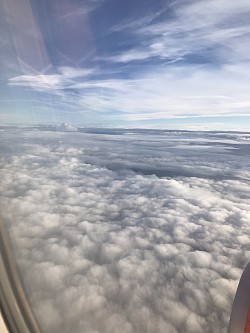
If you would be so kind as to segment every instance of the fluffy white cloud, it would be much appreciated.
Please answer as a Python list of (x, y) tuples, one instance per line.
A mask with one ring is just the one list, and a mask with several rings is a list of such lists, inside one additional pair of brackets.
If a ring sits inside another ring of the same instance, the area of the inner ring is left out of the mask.
[(179, 133), (134, 133), (113, 136), (82, 133), (58, 133), (20, 130), (12, 133), (7, 131), (0, 133), (5, 150), (2, 154), (1, 200), (3, 214), (10, 231), (17, 259), (28, 296), (44, 332), (90, 332), (94, 333), (173, 332), (226, 332), (233, 298), (242, 269), (249, 259), (250, 212), (249, 201), (249, 156), (244, 152), (249, 151), (248, 143), (231, 134)]

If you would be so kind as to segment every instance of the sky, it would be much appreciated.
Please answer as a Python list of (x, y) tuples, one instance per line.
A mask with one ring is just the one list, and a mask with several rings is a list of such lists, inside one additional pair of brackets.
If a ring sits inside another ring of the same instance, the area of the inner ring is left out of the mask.
[(250, 167), (250, 135), (241, 133), (173, 132), (126, 130), (110, 130), (108, 135), (99, 131), (79, 132), (61, 132), (8, 127), (0, 132), (1, 153), (0, 190), (1, 213), (10, 233), (18, 269), (30, 303), (41, 328), (41, 332), (66, 333), (181, 333), (226, 333), (233, 300), (242, 271), (250, 259), (249, 243), (250, 231), (250, 195), (249, 191)]
[(166, 128), (204, 130), (249, 130), (250, 116), (250, 96), (249, 91), (250, 71), (250, 3), (246, 0), (231, 1), (223, 0), (155, 0), (127, 0), (1, 0), (1, 48), (0, 63), (1, 69), (0, 92), (0, 120), (2, 124), (46, 124), (69, 123), (73, 125), (85, 127)]

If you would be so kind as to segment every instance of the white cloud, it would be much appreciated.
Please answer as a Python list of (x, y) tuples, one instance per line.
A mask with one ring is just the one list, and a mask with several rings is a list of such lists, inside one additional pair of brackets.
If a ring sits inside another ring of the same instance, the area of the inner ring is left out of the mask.
[[(84, 70), (78, 71), (72, 68), (62, 68), (60, 74), (42, 75), (23, 75), (9, 80), (10, 85), (31, 87), (31, 89), (57, 95), (61, 103), (66, 109), (81, 113), (91, 112), (93, 118), (95, 113), (100, 112), (104, 115), (112, 111), (115, 118), (121, 121), (131, 121), (169, 119), (177, 117), (215, 117), (248, 115), (250, 102), (249, 93), (247, 89), (249, 80), (249, 65), (226, 65), (218, 69), (205, 66), (194, 66), (184, 67), (175, 65), (173, 69), (161, 67), (157, 70), (147, 71), (133, 79), (117, 79), (89, 80), (92, 70)], [(67, 91), (67, 89), (74, 90), (76, 94)]]
[(23, 86), (27, 86), (35, 90), (39, 90), (43, 91), (44, 90), (48, 90), (58, 88), (60, 88), (60, 76), (55, 74), (45, 75), (47, 74), (40, 74), (38, 75), (23, 75), (9, 79), (9, 85)]
[[(36, 49), (45, 57), (41, 61), (40, 72), (27, 64), (29, 57), (22, 57), (22, 52), (27, 53), (28, 48), (21, 52), (17, 52), (19, 63), (25, 74), (10, 78), (8, 84), (13, 87), (23, 87), (50, 95), (47, 101), (31, 103), (32, 113), (34, 109), (39, 113), (38, 120), (48, 118), (53, 108), (61, 110), (63, 121), (66, 112), (73, 112), (77, 121), (82, 122), (99, 123), (112, 124), (117, 123), (142, 125), (146, 122), (153, 126), (153, 122), (160, 126), (161, 119), (203, 117), (248, 116), (250, 103), (248, 87), (249, 80), (250, 28), (249, 22), (250, 8), (248, 1), (242, 0), (235, 2), (208, 0), (210, 1), (176, 1), (157, 12), (142, 11), (139, 17), (128, 18), (118, 26), (110, 28), (109, 33), (124, 33), (134, 46), (119, 53), (119, 49), (106, 55), (94, 56), (92, 47), (84, 57), (90, 57), (98, 66), (87, 68), (74, 68), (75, 64), (80, 67), (81, 60), (74, 61), (68, 56), (60, 54), (66, 63), (71, 63), (72, 67), (58, 67), (53, 73), (44, 50)], [(56, 13), (62, 13), (61, 19), (85, 14), (86, 10), (91, 10), (102, 5), (102, 1), (84, 1), (79, 10), (74, 3), (70, 5), (71, 11), (65, 2)], [(121, 78), (126, 64), (126, 73), (130, 75), (130, 79)], [(29, 19), (37, 30), (33, 16)], [(119, 71), (120, 79), (110, 78), (117, 75)], [(12, 116), (3, 115), (12, 122)], [(223, 127), (218, 120), (217, 126)], [(37, 41), (42, 37), (38, 34)], [(32, 97), (28, 101), (37, 99)], [(189, 126), (196, 126), (195, 122)], [(132, 61), (134, 66), (130, 67)]]
[(248, 107), (250, 102), (246, 88), (249, 80), (249, 65), (244, 65), (244, 74), (235, 72), (238, 66), (226, 66), (218, 70), (205, 67), (190, 66), (188, 69), (181, 66), (177, 66), (173, 69), (160, 68), (159, 71), (154, 71), (146, 73), (136, 80), (112, 80), (96, 83), (96, 87), (102, 88), (97, 95), (96, 91), (93, 97), (83, 95), (79, 102), (85, 107), (94, 110), (92, 111), (118, 110), (124, 114), (116, 117), (131, 121), (143, 119), (166, 119), (174, 117), (185, 116), (189, 117), (194, 116), (214, 116), (233, 115), (238, 116), (243, 113), (248, 114)]
[(22, 75), (11, 78), (7, 81), (10, 86), (17, 86), (28, 87), (36, 91), (43, 91), (49, 93), (55, 94), (71, 85), (75, 82), (74, 79), (78, 79), (80, 77), (83, 79), (93, 73), (94, 69), (93, 68), (85, 69), (81, 68), (65, 67), (58, 67), (58, 74), (42, 74)]
[[(4, 216), (15, 244), (16, 255), (26, 289), (36, 315), (44, 331), (61, 332), (107, 332), (111, 333), (168, 332), (226, 332), (231, 305), (238, 281), (243, 267), (250, 258), (246, 237), (249, 233), (249, 158), (242, 149), (247, 149), (247, 143), (227, 134), (185, 133), (181, 134), (171, 133), (140, 134), (136, 131), (130, 135), (116, 136), (81, 133), (58, 133), (20, 130), (15, 132), (2, 132), (1, 136), (8, 150), (2, 154), (1, 200)], [(156, 177), (159, 170), (166, 175), (174, 169), (178, 176)], [(197, 151), (189, 148), (194, 142), (202, 148)], [(237, 152), (231, 148), (237, 146)]]
[[(167, 18), (160, 21), (149, 21), (146, 25), (143, 19), (126, 25), (121, 24), (124, 30), (136, 35), (140, 36), (143, 42), (131, 50), (109, 59), (118, 62), (129, 62), (133, 60), (144, 59), (154, 57), (173, 59), (178, 60), (188, 55), (199, 54), (206, 56), (207, 50), (210, 50), (210, 57), (219, 57), (222, 63), (234, 60), (240, 61), (249, 59), (249, 43), (245, 42), (249, 39), (250, 27), (249, 23), (250, 9), (249, 3), (245, 1), (234, 2), (209, 0), (210, 1), (174, 2), (171, 7), (173, 11), (172, 18)], [(135, 23), (138, 28), (135, 29)]]

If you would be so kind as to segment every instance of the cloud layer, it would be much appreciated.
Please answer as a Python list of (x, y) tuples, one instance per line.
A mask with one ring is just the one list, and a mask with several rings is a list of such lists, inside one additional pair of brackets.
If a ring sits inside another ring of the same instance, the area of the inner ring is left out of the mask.
[[(0, 134), (3, 148), (2, 158), (1, 197), (3, 215), (9, 227), (22, 277), (29, 298), (41, 326), (45, 332), (138, 333), (143, 332), (206, 332), (226, 332), (233, 298), (242, 269), (250, 258), (249, 245), (249, 222), (250, 218), (249, 195), (249, 146), (246, 135), (219, 133), (179, 133), (143, 132), (136, 131), (105, 134), (47, 132), (21, 130), (11, 131), (7, 129)], [(176, 174), (168, 174), (175, 169)]]

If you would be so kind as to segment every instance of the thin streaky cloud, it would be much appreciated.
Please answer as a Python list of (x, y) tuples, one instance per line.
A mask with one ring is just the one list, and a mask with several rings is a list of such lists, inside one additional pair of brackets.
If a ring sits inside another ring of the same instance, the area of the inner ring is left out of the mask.
[[(141, 126), (138, 119), (151, 119), (151, 126), (155, 126), (154, 120), (161, 127), (161, 120), (176, 116), (194, 114), (198, 117), (229, 114), (235, 116), (249, 113), (249, 97), (250, 23), (250, 5), (248, 1), (241, 0), (234, 2), (209, 0), (205, 1), (164, 1), (160, 2), (142, 1), (143, 5), (129, 1), (75, 1), (71, 3), (63, 1), (48, 2), (49, 14), (39, 1), (31, 7), (27, 0), (23, 0), (22, 17), (16, 17), (16, 7), (21, 5), (17, 0), (12, 0), (8, 3), (4, 0), (5, 12), (14, 14), (2, 16), (3, 28), (3, 78), (10, 78), (1, 80), (1, 109), (12, 108), (17, 115), (18, 105), (17, 101), (28, 96), (32, 101), (29, 108), (27, 101), (26, 114), (40, 111), (39, 119), (49, 117), (49, 113), (44, 113), (43, 108), (47, 96), (51, 103), (51, 109), (63, 117), (65, 112), (75, 110), (74, 122), (91, 124), (96, 121), (96, 115), (102, 113), (105, 124), (113, 119), (110, 126), (126, 126), (126, 115), (129, 115), (129, 124), (135, 114), (136, 126)], [(3, 104), (13, 95), (13, 106)], [(92, 113), (92, 123), (91, 116), (86, 119), (83, 115)], [(227, 100), (219, 96), (230, 96)], [(37, 97), (37, 103), (32, 103)]]
[[(140, 36), (143, 41), (148, 41), (147, 46), (138, 45), (138, 48), (120, 54), (113, 58), (111, 57), (114, 61), (129, 62), (133, 60), (145, 59), (157, 56), (161, 58), (180, 58), (199, 51), (204, 51), (209, 48), (214, 47), (214, 56), (219, 51), (220, 47), (219, 43), (229, 49), (234, 50), (235, 39), (240, 38), (249, 37), (250, 31), (250, 25), (247, 20), (243, 22), (235, 20), (237, 15), (246, 15), (250, 16), (250, 4), (244, 1), (227, 6), (215, 1), (209, 1), (209, 3), (205, 2), (190, 4), (175, 5), (175, 16), (172, 20), (168, 20), (145, 25), (141, 21), (141, 27), (139, 22), (131, 22), (131, 33)], [(240, 55), (247, 58), (250, 50), (246, 45), (244, 54)], [(238, 26), (232, 28), (228, 22), (231, 20)], [(225, 51), (226, 60), (230, 60), (230, 55)], [(140, 26), (133, 30), (134, 24)], [(125, 25), (124, 29), (128, 29)]]

